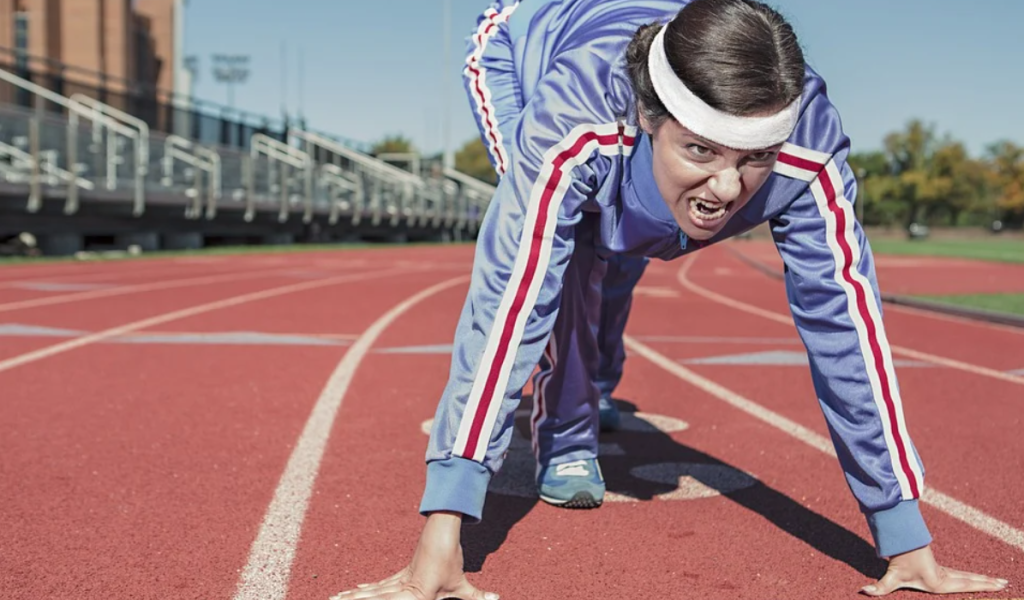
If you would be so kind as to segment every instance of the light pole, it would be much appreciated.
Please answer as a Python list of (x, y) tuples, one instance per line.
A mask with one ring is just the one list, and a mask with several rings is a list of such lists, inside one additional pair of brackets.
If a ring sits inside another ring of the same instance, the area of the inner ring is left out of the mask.
[(234, 109), (234, 85), (244, 83), (247, 79), (250, 73), (249, 64), (250, 57), (246, 55), (236, 55), (216, 54), (212, 56), (213, 64), (213, 74), (216, 81), (227, 84), (228, 94), (228, 104), (231, 109)]
[(442, 123), (443, 164), (444, 168), (454, 168), (454, 162), (450, 145), (450, 118), (449, 95), (449, 71), (451, 59), (450, 51), (451, 41), (451, 0), (444, 0), (443, 7), (443, 44), (442, 99)]
[(305, 124), (304, 105), (304, 49), (301, 45), (298, 49), (297, 79), (298, 78), (297, 86), (298, 102), (298, 120), (299, 126), (304, 128)]

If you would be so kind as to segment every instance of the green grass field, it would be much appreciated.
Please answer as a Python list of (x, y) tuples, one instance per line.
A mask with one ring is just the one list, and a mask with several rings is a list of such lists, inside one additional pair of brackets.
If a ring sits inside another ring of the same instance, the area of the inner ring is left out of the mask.
[[(916, 241), (884, 238), (876, 239), (870, 238), (873, 252), (877, 255), (898, 255), (931, 256), (983, 260), (1012, 263), (1024, 263), (1024, 238), (956, 239), (921, 240)], [(972, 308), (1011, 314), (1024, 315), (1024, 294), (967, 294), (961, 295), (927, 296), (915, 296), (922, 299)]]
[(1008, 294), (982, 294), (960, 295), (930, 296), (915, 296), (922, 299), (934, 301), (961, 306), (1024, 316), (1024, 294)]
[(872, 238), (869, 234), (870, 245), (875, 254), (931, 256), (949, 257), (1019, 263), (1024, 263), (1024, 239), (1015, 238), (924, 240), (912, 241), (908, 240), (881, 238)]

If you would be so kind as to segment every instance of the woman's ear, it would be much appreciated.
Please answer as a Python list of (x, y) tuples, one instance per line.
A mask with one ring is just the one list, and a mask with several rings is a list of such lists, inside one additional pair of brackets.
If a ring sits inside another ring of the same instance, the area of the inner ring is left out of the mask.
[(638, 106), (639, 123), (643, 131), (649, 135), (653, 135), (654, 132), (650, 122), (646, 115), (646, 112), (643, 108), (643, 106)]

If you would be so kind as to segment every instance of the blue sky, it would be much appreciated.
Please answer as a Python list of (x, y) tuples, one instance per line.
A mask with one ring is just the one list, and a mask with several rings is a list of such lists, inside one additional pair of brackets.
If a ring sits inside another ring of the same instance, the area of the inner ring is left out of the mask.
[[(227, 89), (212, 79), (210, 56), (217, 53), (249, 54), (252, 75), (235, 93), (236, 108), (278, 118), (285, 104), (292, 115), (298, 112), (300, 101), (310, 127), (368, 143), (393, 133), (409, 136), (423, 152), (442, 149), (443, 107), (449, 106), (452, 146), (457, 147), (477, 134), (459, 77), (465, 40), (481, 11), (490, 4), (485, 0), (451, 0), (451, 59), (445, 84), (443, 0), (187, 0), (185, 53), (199, 57), (200, 70), (194, 93), (198, 98), (227, 104)], [(910, 119), (918, 116), (965, 143), (974, 155), (990, 143), (1005, 138), (1024, 145), (1024, 34), (1024, 0), (856, 0), (772, 0), (795, 26), (810, 63), (824, 76), (856, 150), (878, 149), (885, 134), (900, 128)], [(288, 73), (282, 74), (282, 43), (287, 45)], [(304, 59), (301, 94), (298, 61), (300, 50)]]

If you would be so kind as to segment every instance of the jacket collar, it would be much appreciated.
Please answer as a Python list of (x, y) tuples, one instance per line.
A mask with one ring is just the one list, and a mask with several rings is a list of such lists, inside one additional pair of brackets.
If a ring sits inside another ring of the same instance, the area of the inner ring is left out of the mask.
[(671, 224), (676, 224), (675, 218), (663, 198), (653, 176), (653, 152), (652, 141), (649, 135), (641, 130), (637, 139), (630, 162), (631, 186), (639, 204), (655, 219)]

